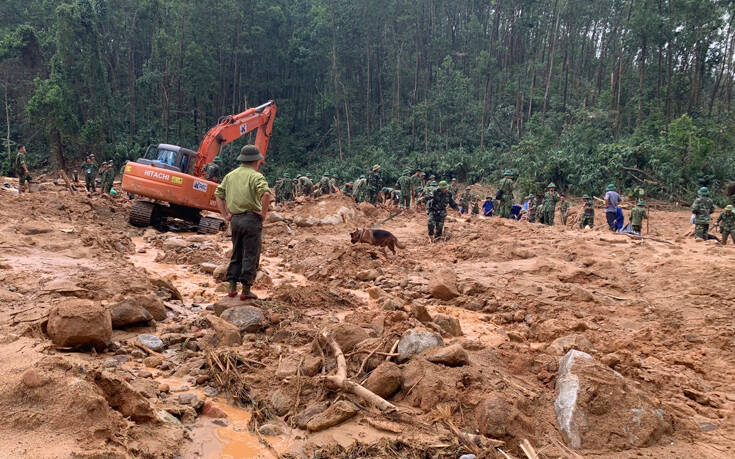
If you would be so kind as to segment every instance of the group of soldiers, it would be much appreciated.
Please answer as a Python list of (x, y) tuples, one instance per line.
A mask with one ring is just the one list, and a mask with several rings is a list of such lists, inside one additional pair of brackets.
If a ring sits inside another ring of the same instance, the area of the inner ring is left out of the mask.
[[(101, 180), (101, 188), (103, 193), (109, 193), (111, 192), (115, 176), (114, 163), (112, 160), (102, 162), (100, 166), (97, 162), (94, 154), (90, 154), (81, 165), (81, 169), (84, 176), (86, 192), (97, 192), (97, 186), (96, 182), (98, 175)], [(79, 170), (73, 170), (73, 179), (75, 183), (79, 183)]]
[[(692, 215), (692, 222), (695, 226), (695, 239), (699, 241), (714, 238), (709, 233), (709, 229), (711, 221), (711, 215), (715, 210), (714, 202), (709, 196), (709, 189), (706, 187), (701, 187), (698, 191), (698, 196), (693, 203), (691, 207)], [(732, 205), (727, 205), (717, 218), (715, 226), (719, 228), (722, 238), (721, 244), (726, 245), (730, 237), (735, 244), (735, 216)]]

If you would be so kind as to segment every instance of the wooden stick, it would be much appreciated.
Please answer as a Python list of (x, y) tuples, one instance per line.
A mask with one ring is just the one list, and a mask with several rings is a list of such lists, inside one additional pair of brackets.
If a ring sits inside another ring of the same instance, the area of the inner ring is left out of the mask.
[(397, 348), (398, 344), (400, 340), (396, 340), (389, 353), (386, 357), (385, 361), (389, 361), (393, 356)]
[(520, 444), (520, 447), (528, 459), (539, 459), (538, 453), (535, 450), (531, 444), (528, 439), (523, 439)]
[(339, 345), (326, 331), (322, 331), (321, 336), (325, 339), (332, 349), (335, 355), (337, 362), (337, 374), (323, 377), (334, 386), (346, 392), (354, 394), (384, 412), (397, 412), (396, 406), (364, 387), (347, 379), (347, 370), (345, 357)]
[(147, 353), (151, 355), (159, 357), (165, 360), (167, 358), (161, 354), (154, 351), (149, 348), (148, 347), (137, 342), (133, 342), (133, 345), (143, 350)]

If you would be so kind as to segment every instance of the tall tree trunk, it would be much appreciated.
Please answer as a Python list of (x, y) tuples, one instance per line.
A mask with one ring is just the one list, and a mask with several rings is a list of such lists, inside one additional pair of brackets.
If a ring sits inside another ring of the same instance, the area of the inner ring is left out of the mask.
[(553, 70), (554, 55), (556, 42), (556, 38), (558, 31), (562, 6), (558, 0), (555, 1), (556, 8), (556, 18), (554, 27), (552, 33), (552, 37), (550, 46), (549, 57), (548, 71), (546, 80), (542, 111), (542, 128), (545, 124), (545, 115), (547, 107), (548, 98)]
[(647, 36), (642, 36), (641, 55), (639, 62), (639, 76), (638, 105), (637, 126), (640, 127), (643, 121), (643, 107), (645, 74), (645, 70), (647, 47)]

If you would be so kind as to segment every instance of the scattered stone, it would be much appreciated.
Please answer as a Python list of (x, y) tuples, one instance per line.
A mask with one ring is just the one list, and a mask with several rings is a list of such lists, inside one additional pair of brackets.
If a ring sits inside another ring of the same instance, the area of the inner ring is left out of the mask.
[(259, 308), (251, 306), (238, 306), (236, 307), (232, 307), (221, 313), (221, 318), (235, 325), (241, 333), (250, 333), (259, 331), (266, 326), (267, 322), (262, 312)]
[(582, 335), (574, 334), (565, 336), (555, 339), (552, 343), (547, 346), (547, 352), (553, 355), (560, 356), (564, 355), (569, 350), (574, 349), (586, 352), (591, 352), (593, 348), (592, 344)]
[(210, 386), (206, 386), (203, 390), (204, 394), (208, 396), (209, 397), (215, 397), (219, 394), (218, 390), (214, 387)]
[(61, 347), (86, 347), (90, 346), (100, 351), (109, 344), (112, 333), (112, 327), (110, 311), (99, 304), (91, 301), (74, 299), (66, 301), (52, 308), (49, 314), (47, 328), (47, 333), (55, 345)]
[(150, 357), (146, 357), (143, 361), (144, 365), (151, 368), (158, 368), (163, 363), (163, 359), (161, 357), (155, 356), (148, 356)]
[(168, 393), (170, 392), (170, 388), (169, 384), (165, 383), (160, 383), (157, 388), (158, 391), (162, 393)]
[(506, 434), (506, 428), (514, 418), (512, 406), (506, 399), (497, 394), (493, 393), (481, 401), (476, 410), (476, 419), (480, 433), (487, 436), (495, 438), (503, 438)]
[(372, 287), (371, 287), (366, 290), (370, 298), (375, 299), (381, 298), (382, 296), (387, 295), (385, 291), (379, 287), (375, 286), (374, 286)]
[(457, 287), (457, 280), (455, 272), (449, 269), (444, 269), (435, 273), (429, 282), (429, 289), (431, 296), (438, 299), (448, 301), (460, 295)]
[(205, 317), (212, 328), (215, 332), (217, 339), (216, 345), (229, 346), (239, 346), (242, 342), (238, 327), (235, 325), (219, 317), (210, 314)]
[(226, 275), (229, 265), (230, 264), (226, 263), (225, 264), (219, 265), (212, 271), (213, 276), (215, 280), (222, 282), (226, 281)]
[(177, 426), (181, 426), (182, 424), (180, 420), (173, 415), (167, 411), (163, 410), (160, 410), (156, 412), (160, 420), (165, 423), (172, 424)]
[[(141, 294), (127, 297), (110, 307), (113, 312), (113, 327), (125, 326), (127, 324), (117, 325), (114, 324), (115, 311), (119, 310), (118, 314), (123, 318), (134, 313), (140, 314), (139, 310), (142, 308), (155, 320), (160, 321), (167, 319), (167, 312), (163, 301), (152, 295), (145, 295)], [(144, 319), (137, 322), (129, 322), (129, 324), (144, 322)]]
[(276, 374), (277, 378), (282, 379), (296, 375), (299, 363), (301, 362), (301, 375), (309, 377), (315, 376), (321, 368), (322, 363), (321, 358), (311, 355), (303, 356), (303, 360), (301, 355), (290, 355), (280, 361)]
[(190, 405), (196, 410), (200, 409), (204, 405), (204, 401), (199, 398), (196, 394), (190, 393), (181, 393), (178, 397), (178, 402), (183, 405)]
[(427, 360), (433, 363), (441, 364), (452, 367), (467, 365), (469, 362), (469, 356), (466, 350), (462, 346), (462, 345), (458, 343), (445, 347), (432, 349), (427, 357)]
[(137, 373), (139, 377), (144, 378), (152, 378), (152, 372), (151, 372), (147, 370), (141, 370)]
[(347, 420), (356, 415), (359, 410), (354, 404), (345, 400), (340, 400), (332, 405), (324, 411), (316, 415), (309, 420), (306, 425), (307, 430), (311, 432), (315, 432), (323, 430), (339, 424)]
[(460, 455), (459, 459), (476, 459), (476, 455), (474, 454), (465, 454), (461, 456)]
[(433, 322), (440, 326), (445, 332), (452, 336), (460, 336), (463, 334), (460, 323), (459, 319), (454, 317), (443, 314), (436, 314), (433, 319)]
[(511, 342), (521, 343), (525, 341), (525, 338), (521, 335), (515, 332), (511, 331), (510, 331), (506, 333), (506, 334)]
[(206, 417), (215, 418), (227, 418), (228, 416), (222, 409), (216, 406), (212, 401), (208, 400), (204, 402), (201, 411), (201, 415)]
[(278, 416), (282, 416), (286, 414), (291, 408), (294, 402), (286, 393), (280, 389), (278, 389), (272, 393), (270, 399), (271, 405)]
[(433, 322), (433, 320), (426, 307), (420, 304), (413, 303), (411, 307), (411, 312), (416, 319), (423, 323)]
[(362, 281), (373, 281), (379, 277), (380, 276), (379, 272), (375, 269), (368, 269), (370, 270), (365, 270), (358, 272), (356, 276), (357, 280)]
[(37, 369), (33, 368), (30, 368), (23, 373), (21, 380), (24, 385), (29, 388), (37, 388), (42, 386), (48, 383), (49, 379), (39, 373)]
[(156, 336), (148, 334), (141, 334), (136, 338), (136, 342), (142, 345), (155, 352), (159, 352), (163, 350), (165, 346), (162, 340)]
[(399, 355), (397, 359), (399, 363), (406, 361), (415, 355), (417, 355), (430, 348), (444, 345), (443, 340), (439, 334), (427, 331), (415, 329), (408, 329), (402, 336), (397, 347), (397, 351)]
[(214, 272), (217, 267), (217, 265), (213, 263), (209, 263), (205, 262), (206, 263), (200, 263), (199, 266), (202, 271), (202, 272), (211, 274), (214, 273)]
[(214, 419), (212, 422), (212, 424), (219, 425), (217, 426), (225, 427), (229, 425), (229, 421), (228, 421), (225, 419)]
[(189, 243), (184, 239), (177, 237), (170, 237), (163, 242), (162, 246), (164, 250), (174, 250), (188, 247)]
[(322, 402), (307, 406), (306, 408), (294, 416), (292, 418), (294, 423), (301, 429), (306, 429), (309, 421), (317, 415), (327, 410), (328, 406), (327, 402)]
[(708, 422), (702, 422), (700, 423), (699, 424), (700, 430), (703, 432), (711, 432), (717, 430), (718, 428), (715, 424)]
[(370, 337), (362, 327), (348, 323), (343, 323), (333, 329), (332, 333), (336, 342), (337, 342), (344, 353), (350, 352), (354, 349), (355, 345)]
[(35, 235), (49, 233), (53, 231), (53, 229), (47, 226), (43, 226), (30, 223), (28, 224), (24, 224), (17, 227), (18, 232), (24, 235)]
[(155, 286), (169, 293), (172, 300), (176, 300), (183, 301), (183, 298), (180, 292), (173, 284), (169, 279), (161, 278), (151, 278), (151, 283)]
[(123, 416), (128, 417), (137, 422), (145, 422), (150, 421), (156, 418), (156, 414), (147, 399), (121, 378), (107, 372), (92, 371), (88, 374), (87, 378), (101, 389), (108, 404), (114, 409), (120, 412)]
[(389, 362), (382, 362), (376, 369), (372, 371), (364, 383), (363, 386), (378, 395), (384, 398), (389, 397), (401, 388), (401, 370), (395, 363)]
[(558, 423), (567, 444), (576, 449), (611, 449), (620, 450), (646, 447), (654, 444), (665, 434), (671, 432), (673, 427), (671, 417), (654, 403), (647, 395), (630, 383), (620, 374), (597, 362), (589, 354), (576, 350), (570, 350), (559, 362), (556, 384), (557, 396), (554, 405)]
[(280, 426), (273, 424), (263, 424), (258, 428), (259, 434), (266, 436), (274, 437), (284, 434)]
[(130, 325), (147, 322), (153, 319), (152, 315), (145, 309), (130, 302), (123, 302), (111, 308), (111, 312), (112, 328), (119, 328)]

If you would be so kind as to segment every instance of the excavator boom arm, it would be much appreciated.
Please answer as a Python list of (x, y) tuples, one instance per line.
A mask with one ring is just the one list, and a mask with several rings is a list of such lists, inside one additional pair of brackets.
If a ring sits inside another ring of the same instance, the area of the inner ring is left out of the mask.
[(264, 104), (247, 110), (239, 114), (224, 117), (218, 124), (210, 129), (205, 136), (199, 148), (196, 162), (192, 174), (201, 178), (204, 174), (204, 167), (219, 155), (221, 148), (239, 138), (254, 129), (258, 129), (256, 136), (255, 145), (265, 158), (277, 108), (273, 100)]

